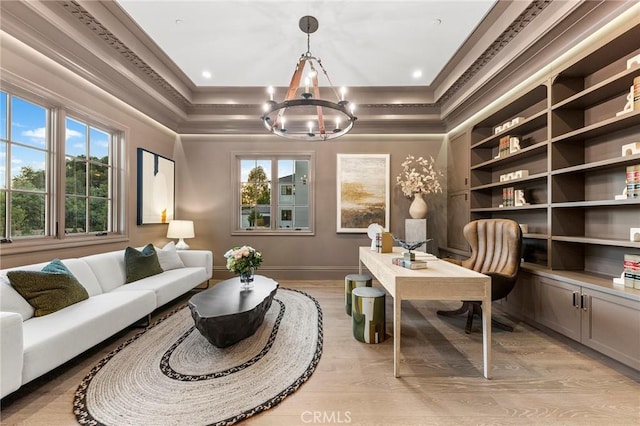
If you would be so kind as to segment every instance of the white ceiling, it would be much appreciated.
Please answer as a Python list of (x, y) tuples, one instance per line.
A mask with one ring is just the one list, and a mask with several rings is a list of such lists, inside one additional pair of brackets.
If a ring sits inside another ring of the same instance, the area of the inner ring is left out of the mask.
[[(117, 0), (120, 5), (197, 86), (263, 87), (288, 85), (298, 59), (306, 51), (307, 36), (298, 27), (299, 18), (310, 14), (319, 20), (319, 30), (311, 35), (311, 53), (321, 59), (334, 85), (351, 87), (362, 86), (398, 86), (429, 85), (493, 6), (494, 0), (440, 0), (381, 1), (347, 0), (283, 1), (267, 0), (228, 1), (216, 0), (185, 1), (169, 0), (157, 1)], [(415, 70), (423, 72), (421, 78), (412, 77)], [(203, 71), (210, 71), (212, 78), (202, 77)]]

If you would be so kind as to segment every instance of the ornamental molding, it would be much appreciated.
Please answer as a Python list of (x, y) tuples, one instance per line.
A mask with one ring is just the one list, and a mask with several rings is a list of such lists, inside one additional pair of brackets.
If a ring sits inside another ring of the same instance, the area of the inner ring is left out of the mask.
[(64, 1), (62, 5), (64, 9), (107, 44), (136, 69), (150, 80), (160, 89), (177, 102), (184, 107), (190, 105), (190, 101), (185, 97), (160, 75), (131, 49), (110, 31), (88, 11), (75, 1)]
[[(182, 107), (192, 112), (203, 112), (207, 110), (230, 109), (244, 109), (255, 106), (255, 104), (194, 104), (165, 79), (89, 12), (75, 0), (61, 2), (63, 8), (71, 15), (97, 36), (142, 75), (152, 82), (162, 92), (169, 98), (174, 100)], [(461, 89), (475, 76), (552, 2), (552, 0), (534, 0), (528, 6), (473, 63), (462, 74), (443, 94), (435, 103), (389, 104), (367, 104), (359, 105), (359, 108), (375, 109), (392, 109), (397, 110), (439, 107)]]
[(548, 6), (552, 3), (552, 0), (533, 0), (527, 7), (494, 41), (462, 74), (443, 94), (436, 103), (441, 105), (448, 100), (471, 80), (485, 66), (513, 40), (525, 28)]

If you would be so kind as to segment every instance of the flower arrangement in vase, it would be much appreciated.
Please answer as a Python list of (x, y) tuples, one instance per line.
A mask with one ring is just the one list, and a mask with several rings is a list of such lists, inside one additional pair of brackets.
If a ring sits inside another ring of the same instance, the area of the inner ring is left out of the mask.
[(253, 277), (255, 270), (257, 270), (263, 260), (262, 254), (250, 246), (235, 247), (227, 251), (224, 255), (226, 259), (226, 268), (230, 271), (240, 275), (240, 279), (243, 289), (248, 289), (252, 287)]
[(410, 154), (401, 165), (404, 170), (396, 177), (396, 185), (400, 186), (403, 194), (408, 197), (413, 197), (413, 201), (409, 210), (411, 217), (421, 219), (426, 217), (427, 209), (427, 205), (423, 198), (423, 194), (441, 193), (442, 189), (439, 179), (443, 176), (441, 172), (435, 168), (435, 160), (431, 156), (427, 159), (423, 157), (416, 157)]

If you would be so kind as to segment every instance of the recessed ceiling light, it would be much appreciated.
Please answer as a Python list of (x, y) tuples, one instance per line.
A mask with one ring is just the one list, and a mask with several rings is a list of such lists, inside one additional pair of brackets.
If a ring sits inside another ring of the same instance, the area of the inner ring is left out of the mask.
[(412, 74), (413, 78), (417, 79), (421, 77), (422, 77), (422, 71), (420, 70), (415, 70)]
[(437, 26), (438, 25), (442, 24), (442, 20), (440, 19), (434, 19), (432, 22), (432, 24)]
[(176, 19), (175, 22), (176, 25), (179, 25), (183, 23), (184, 22), (180, 19)]
[(202, 77), (206, 78), (208, 79), (212, 77), (212, 73), (210, 71), (206, 71), (206, 70), (202, 72)]

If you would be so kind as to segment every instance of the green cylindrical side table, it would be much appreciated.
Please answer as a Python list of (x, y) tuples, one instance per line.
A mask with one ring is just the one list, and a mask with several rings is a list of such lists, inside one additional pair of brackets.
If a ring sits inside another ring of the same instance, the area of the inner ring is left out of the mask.
[(352, 290), (352, 316), (353, 334), (356, 339), (365, 343), (379, 343), (385, 340), (385, 293), (381, 288), (367, 287), (359, 287)]
[(352, 310), (351, 304), (352, 302), (352, 292), (354, 288), (359, 287), (372, 287), (372, 279), (370, 276), (362, 274), (350, 274), (345, 277), (345, 310), (347, 314), (351, 316)]

